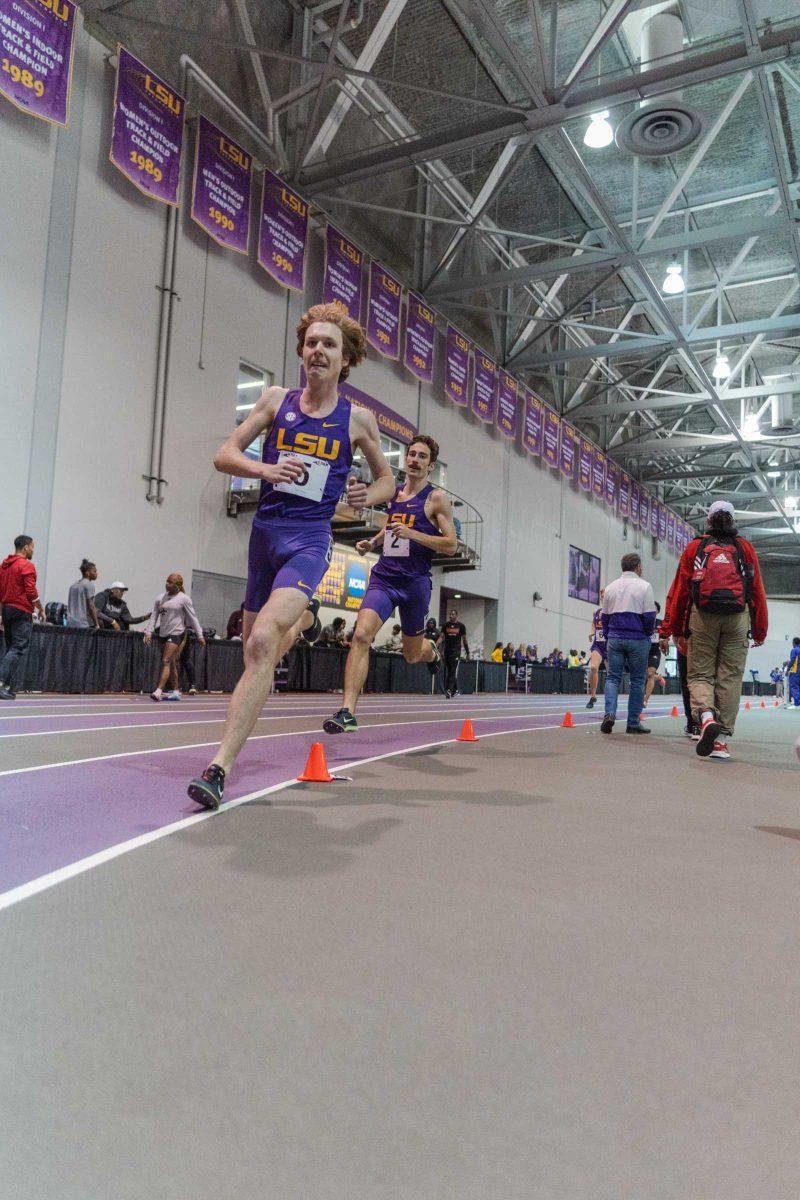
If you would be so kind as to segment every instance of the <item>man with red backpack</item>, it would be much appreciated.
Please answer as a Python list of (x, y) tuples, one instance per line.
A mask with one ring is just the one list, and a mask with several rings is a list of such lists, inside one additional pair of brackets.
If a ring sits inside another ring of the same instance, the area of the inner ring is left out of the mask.
[(768, 623), (766, 598), (757, 556), (752, 544), (739, 536), (735, 525), (733, 505), (718, 499), (708, 509), (706, 533), (691, 540), (682, 555), (668, 601), (667, 611), (661, 628), (662, 648), (666, 649), (669, 637), (687, 639), (687, 674), (693, 713), (701, 734), (696, 747), (699, 756), (728, 759), (727, 736), (732, 735), (739, 706), (743, 674), (750, 640), (758, 647), (766, 640)]

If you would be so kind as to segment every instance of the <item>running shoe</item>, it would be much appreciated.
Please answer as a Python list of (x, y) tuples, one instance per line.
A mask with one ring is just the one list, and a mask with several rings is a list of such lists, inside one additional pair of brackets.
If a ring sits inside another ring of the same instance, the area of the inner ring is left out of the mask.
[(307, 611), (311, 612), (313, 619), (312, 624), (306, 629), (301, 632), (302, 638), (309, 644), (315, 644), (318, 640), (320, 636), (322, 627), (318, 616), (318, 612), (320, 605), (320, 600), (314, 596), (309, 602), (307, 606)]
[(326, 719), (323, 723), (323, 731), (329, 734), (337, 734), (345, 732), (357, 732), (359, 728), (356, 718), (347, 708), (341, 708), (330, 718)]
[(602, 733), (611, 735), (615, 721), (615, 717), (611, 714), (605, 714), (601, 723), (600, 729)]
[(193, 686), (188, 689), (188, 694), (193, 696), (197, 694), (197, 688)]
[(151, 700), (155, 702), (160, 702), (162, 699), (162, 694), (159, 690), (154, 690), (150, 695)]
[(651, 734), (651, 729), (645, 726), (640, 723), (640, 724), (633, 726), (626, 726), (626, 733), (631, 734)]
[(204, 771), (201, 777), (192, 781), (188, 787), (188, 794), (191, 799), (206, 809), (213, 810), (219, 809), (223, 795), (225, 783), (225, 770), (213, 762)]
[(730, 759), (731, 757), (725, 741), (718, 739), (713, 743), (713, 748), (708, 757), (710, 758), (723, 759)]
[(16, 698), (16, 694), (9, 688), (5, 686), (0, 686), (0, 699), (7, 700), (12, 700)]
[(178, 691), (172, 691), (167, 693), (163, 694), (162, 699), (165, 701), (182, 701), (182, 694)]
[(434, 657), (431, 662), (427, 663), (429, 671), (432, 676), (436, 675), (440, 669), (442, 660), (439, 652), (435, 645), (431, 643), (433, 651)]
[(590, 697), (586, 706), (587, 709), (593, 709), (596, 704), (596, 696), (592, 696), (594, 697)]
[(700, 736), (697, 742), (696, 751), (699, 756), (703, 757), (707, 757), (711, 754), (714, 747), (714, 743), (718, 740), (720, 734), (725, 733), (725, 728), (721, 722), (712, 716), (707, 718), (701, 723), (700, 732)]

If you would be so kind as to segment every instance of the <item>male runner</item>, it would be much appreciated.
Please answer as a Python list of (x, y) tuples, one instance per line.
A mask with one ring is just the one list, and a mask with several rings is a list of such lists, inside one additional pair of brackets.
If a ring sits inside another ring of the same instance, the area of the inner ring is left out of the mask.
[(445, 695), (448, 700), (458, 694), (457, 685), (457, 674), (462, 648), (466, 657), (469, 658), (469, 649), (467, 641), (467, 633), (465, 625), (458, 620), (458, 612), (454, 608), (449, 611), (448, 618), (442, 628), (439, 643), (443, 651), (443, 659), (445, 667)]
[(432, 590), (431, 563), (435, 554), (452, 555), (457, 547), (451, 504), (446, 494), (429, 483), (429, 475), (438, 457), (439, 445), (429, 436), (418, 436), (412, 440), (406, 451), (404, 484), (397, 489), (389, 506), (386, 525), (374, 538), (359, 541), (355, 547), (361, 555), (382, 545), (382, 556), (371, 572), (370, 581), (360, 607), (355, 630), (345, 668), (343, 707), (322, 724), (327, 734), (358, 731), (358, 723), (354, 715), (359, 695), (368, 674), (370, 648), (379, 630), (397, 606), (401, 622), (403, 656), (408, 663), (426, 662), (434, 673), (441, 662), (435, 644), (424, 636), (427, 612)]
[[(330, 522), (347, 480), (347, 502), (356, 509), (391, 500), (395, 481), (381, 450), (375, 416), (338, 395), (338, 384), (366, 355), (366, 337), (363, 329), (336, 303), (311, 307), (297, 326), (297, 351), (308, 379), (304, 389), (266, 388), (249, 416), (236, 428), (214, 457), (214, 466), (223, 473), (263, 480), (250, 541), (247, 590), (244, 603), (243, 630), (245, 670), (231, 698), (221, 745), (204, 774), (189, 785), (190, 797), (208, 809), (219, 808), (226, 776), (261, 713), (273, 679), (274, 667), (301, 631), (318, 626), (317, 601), (309, 602), (329, 564), (332, 546)], [(347, 477), (355, 448), (361, 448), (374, 478), (369, 486)], [(262, 433), (266, 434), (260, 463), (246, 456), (245, 451)]]
[[(595, 610), (591, 621), (589, 638), (590, 644), (589, 670), (588, 674), (589, 698), (586, 708), (591, 709), (595, 706), (600, 666), (606, 662), (607, 646), (602, 621), (602, 607)], [(605, 589), (601, 587), (599, 597), (602, 605)]]
[(654, 688), (657, 672), (661, 662), (660, 633), (661, 622), (659, 615), (661, 610), (659, 602), (655, 601), (656, 616), (655, 627), (651, 636), (651, 643), (649, 653), (643, 705), (643, 709), (646, 708)]

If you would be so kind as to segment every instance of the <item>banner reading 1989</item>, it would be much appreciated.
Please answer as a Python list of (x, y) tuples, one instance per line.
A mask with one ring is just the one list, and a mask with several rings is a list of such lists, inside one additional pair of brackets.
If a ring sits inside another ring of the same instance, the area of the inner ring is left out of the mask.
[(251, 158), (247, 153), (201, 114), (198, 121), (196, 154), (192, 196), (191, 216), (216, 242), (239, 253), (247, 253), (249, 245), (250, 200), (251, 186)]
[(0, 0), (0, 93), (18, 108), (32, 115), (61, 126), (67, 126), (73, 58), (76, 5), (68, 0)]
[(184, 129), (185, 99), (120, 45), (118, 52), (118, 63), (114, 105), (112, 140), (110, 160), (142, 193), (172, 205), (177, 205)]
[(281, 179), (266, 168), (264, 174), (258, 250), (258, 263), (282, 286), (302, 292), (305, 282), (305, 258), (308, 222), (308, 204)]

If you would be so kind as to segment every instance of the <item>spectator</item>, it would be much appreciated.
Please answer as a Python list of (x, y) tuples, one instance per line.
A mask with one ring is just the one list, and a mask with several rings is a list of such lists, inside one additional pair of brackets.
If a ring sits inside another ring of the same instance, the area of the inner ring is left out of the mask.
[(514, 654), (514, 662), (517, 667), (524, 665), (527, 660), (526, 653), (526, 649), (525, 645), (521, 643), (515, 651)]
[(789, 695), (788, 699), (793, 707), (800, 707), (800, 637), (793, 638), (787, 674), (788, 691)]
[(440, 631), (437, 625), (436, 619), (433, 617), (428, 617), (424, 631), (423, 636), (435, 644), (437, 643), (440, 636)]
[[(145, 629), (145, 645), (151, 644), (153, 630), (158, 627), (162, 653), (161, 671), (157, 685), (151, 695), (153, 701), (170, 700), (181, 701), (181, 694), (179, 690), (178, 663), (186, 632), (189, 627), (193, 629), (200, 644), (205, 646), (205, 638), (191, 600), (185, 593), (183, 578), (179, 573), (172, 573), (166, 579), (165, 592), (157, 597)], [(162, 692), (168, 682), (172, 685), (167, 693)]]
[(138, 617), (132, 617), (124, 598), (124, 593), (128, 590), (128, 586), (118, 581), (111, 584), (109, 588), (100, 591), (96, 596), (94, 602), (100, 627), (127, 632), (130, 626), (144, 622), (150, 617), (150, 612)]
[(98, 573), (96, 565), (88, 560), (83, 559), (80, 566), (81, 579), (70, 586), (68, 596), (68, 616), (67, 625), (71, 628), (99, 628), (99, 621), (94, 602), (95, 589), (94, 584)]
[(700, 756), (728, 759), (727, 737), (732, 734), (737, 716), (750, 634), (756, 647), (766, 639), (768, 626), (767, 604), (758, 559), (752, 544), (739, 536), (731, 503), (718, 499), (708, 509), (706, 534), (692, 539), (682, 553), (671, 592), (672, 598), (662, 626), (662, 650), (669, 635), (688, 636), (687, 674), (693, 712), (701, 731), (696, 750)]
[(568, 666), (571, 668), (577, 668), (582, 665), (576, 649), (570, 649), (568, 657)]
[(611, 734), (615, 722), (623, 671), (627, 667), (630, 677), (626, 732), (633, 734), (647, 734), (651, 730), (640, 723), (651, 634), (655, 626), (656, 612), (652, 586), (642, 578), (642, 564), (638, 554), (630, 553), (623, 556), (621, 562), (622, 575), (606, 587), (602, 607), (602, 624), (607, 646), (607, 675), (605, 687), (605, 713), (601, 725), (601, 732)]
[(241, 641), (243, 628), (243, 615), (244, 611), (242, 603), (238, 609), (233, 611), (228, 618), (226, 632), (226, 637), (231, 640), (236, 639)]
[(401, 624), (394, 624), (390, 636), (382, 646), (383, 649), (392, 652), (400, 652), (402, 644), (401, 629)]
[(32, 636), (33, 612), (35, 607), (40, 620), (44, 620), (44, 612), (38, 595), (36, 570), (31, 560), (34, 552), (34, 541), (29, 535), (21, 534), (14, 541), (14, 553), (7, 556), (0, 565), (0, 650), (0, 699), (11, 700), (17, 698), (13, 687), (19, 663), (28, 648)]
[(538, 663), (538, 657), (537, 646), (529, 644), (526, 648), (526, 658), (529, 663)]
[(497, 642), (491, 654), (491, 661), (497, 663), (503, 663), (503, 645), (501, 642)]
[(320, 645), (325, 646), (333, 646), (342, 647), (346, 646), (345, 631), (345, 618), (337, 617), (330, 624), (323, 627), (320, 638)]
[(776, 699), (782, 699), (784, 692), (784, 678), (783, 673), (780, 668), (777, 667), (770, 672), (770, 678), (773, 682), (775, 686), (775, 693)]
[(502, 654), (502, 662), (510, 663), (514, 661), (515, 648), (513, 643), (509, 642), (504, 646)]

